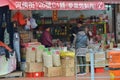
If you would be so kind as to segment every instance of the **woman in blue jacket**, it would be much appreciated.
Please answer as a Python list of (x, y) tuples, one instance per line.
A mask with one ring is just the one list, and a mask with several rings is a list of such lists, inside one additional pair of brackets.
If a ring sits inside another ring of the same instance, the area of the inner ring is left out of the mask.
[[(87, 48), (89, 41), (88, 37), (85, 31), (81, 25), (81, 27), (78, 32), (76, 36), (76, 40), (75, 45), (77, 60), (78, 64), (82, 66), (79, 66), (80, 72), (78, 73), (82, 74), (86, 74), (86, 65), (85, 67), (86, 61), (86, 54), (88, 50)], [(84, 65), (84, 66), (83, 67), (83, 65)]]

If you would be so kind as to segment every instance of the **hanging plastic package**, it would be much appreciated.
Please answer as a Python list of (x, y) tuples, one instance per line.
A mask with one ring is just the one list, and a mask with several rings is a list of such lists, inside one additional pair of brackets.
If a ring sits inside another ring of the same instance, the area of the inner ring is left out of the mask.
[(4, 34), (4, 43), (7, 45), (11, 44), (10, 43), (10, 39), (9, 34), (7, 30), (7, 29), (6, 27)]
[(0, 46), (0, 56), (7, 54), (5, 52), (5, 48)]
[(25, 26), (25, 30), (28, 30), (36, 28), (38, 26), (34, 18), (29, 18), (31, 19), (27, 19), (27, 24)]
[(13, 18), (12, 16), (13, 21), (17, 21), (20, 25), (25, 25), (26, 24), (26, 20), (24, 19), (24, 15), (19, 11), (17, 11), (13, 16)]
[(46, 67), (53, 67), (52, 56), (50, 52), (48, 51), (43, 53), (44, 65)]
[(53, 64), (56, 68), (57, 67), (61, 65), (60, 58), (60, 52), (59, 51), (55, 51), (53, 55)]
[(31, 24), (29, 20), (27, 18), (27, 24), (25, 26), (25, 30), (30, 30), (30, 28)]
[(35, 47), (26, 47), (26, 62), (35, 62), (35, 55), (36, 51)]
[(37, 27), (37, 24), (34, 18), (30, 18), (31, 28), (33, 29)]

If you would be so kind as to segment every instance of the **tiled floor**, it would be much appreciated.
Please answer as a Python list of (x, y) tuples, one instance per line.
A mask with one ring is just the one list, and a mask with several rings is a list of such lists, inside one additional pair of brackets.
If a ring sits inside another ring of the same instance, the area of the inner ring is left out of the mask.
[[(4, 79), (0, 79), (1, 80), (75, 80), (75, 77), (55, 77), (49, 78), (45, 77), (43, 78), (12, 78)], [(108, 77), (110, 77), (108, 72), (104, 72), (106, 73), (99, 73), (95, 74), (95, 78), (96, 76), (95, 80), (110, 80), (110, 78)], [(88, 74), (84, 76), (79, 76), (79, 79), (77, 80), (92, 80), (90, 78), (90, 74)]]

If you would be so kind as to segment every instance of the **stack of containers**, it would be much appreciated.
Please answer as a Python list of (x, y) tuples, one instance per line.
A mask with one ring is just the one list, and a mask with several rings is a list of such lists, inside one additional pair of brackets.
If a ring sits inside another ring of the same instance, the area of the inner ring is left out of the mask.
[(61, 59), (62, 69), (62, 75), (65, 76), (74, 76), (75, 72), (74, 68), (75, 70), (74, 65), (74, 58), (68, 57)]
[(35, 43), (29, 43), (25, 44), (25, 62), (24, 69), (23, 69), (25, 72), (25, 76), (28, 77), (35, 77), (33, 78), (38, 77), (43, 77), (44, 76), (43, 67), (43, 62), (42, 58), (44, 47), (45, 46), (43, 46), (39, 43), (37, 42), (33, 42)]
[(74, 68), (75, 64), (74, 57), (74, 53), (72, 52), (66, 51), (62, 51), (61, 54), (61, 58), (62, 72), (62, 76), (74, 76), (75, 74), (75, 66)]
[(97, 54), (96, 52), (94, 56), (95, 58), (95, 63), (94, 61), (95, 65), (95, 73), (99, 73), (104, 72), (104, 67), (105, 69), (106, 63), (105, 52), (97, 52)]
[(45, 76), (50, 77), (58, 77), (62, 75), (62, 72), (61, 69), (62, 71), (60, 59), (59, 50), (58, 52), (54, 50), (51, 50), (51, 52), (47, 49), (46, 49), (43, 56), (44, 64), (44, 70)]
[(111, 80), (120, 80), (120, 48), (119, 50), (115, 49), (117, 50), (112, 50), (108, 52), (108, 57), (109, 61), (108, 59), (109, 66), (109, 69)]

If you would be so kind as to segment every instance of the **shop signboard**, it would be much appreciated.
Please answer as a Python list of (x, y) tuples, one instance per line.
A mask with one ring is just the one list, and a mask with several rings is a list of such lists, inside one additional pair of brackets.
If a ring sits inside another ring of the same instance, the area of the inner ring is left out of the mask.
[(58, 11), (57, 10), (53, 10), (52, 15), (52, 19), (53, 21), (57, 21), (58, 19)]
[(105, 10), (105, 6), (104, 2), (98, 1), (91, 1), (93, 2), (89, 1), (53, 1), (39, 0), (34, 1), (36, 0), (26, 0), (28, 1), (24, 0), (9, 0), (9, 6), (11, 10)]

